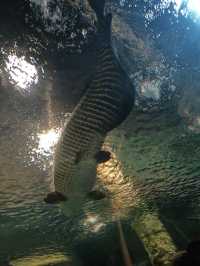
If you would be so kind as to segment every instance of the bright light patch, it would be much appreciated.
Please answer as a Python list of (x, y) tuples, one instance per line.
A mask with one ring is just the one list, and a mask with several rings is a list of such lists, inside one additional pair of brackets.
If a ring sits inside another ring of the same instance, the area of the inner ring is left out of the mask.
[(96, 233), (100, 231), (104, 226), (105, 228), (105, 224), (103, 222), (99, 221), (99, 217), (97, 215), (93, 214), (87, 214), (86, 218), (83, 223), (84, 226), (88, 227), (88, 228), (91, 232)]
[[(188, 0), (187, 3), (187, 8), (188, 12), (191, 12), (197, 15), (200, 15), (200, 0)], [(175, 1), (177, 12), (180, 8), (182, 3), (187, 1), (185, 0), (175, 0)]]
[(30, 141), (28, 145), (30, 152), (29, 151), (30, 161), (30, 165), (34, 164), (33, 163), (37, 165), (45, 171), (47, 169), (51, 166), (53, 165), (53, 155), (55, 147), (58, 141), (61, 134), (61, 130), (60, 128), (56, 129), (52, 128), (52, 129), (39, 133), (36, 135), (31, 136)]
[(9, 74), (11, 83), (16, 86), (17, 89), (23, 92), (30, 91), (31, 85), (33, 85), (37, 84), (38, 80), (38, 73), (36, 67), (25, 60), (25, 56), (19, 57), (15, 55), (9, 55), (5, 63), (6, 65), (6, 70)]
[(199, 15), (200, 15), (200, 0), (189, 0), (187, 6), (189, 11), (191, 11)]
[(58, 130), (52, 129), (48, 131), (40, 134), (38, 134), (39, 142), (38, 149), (38, 153), (46, 154), (51, 153), (54, 147), (58, 141), (60, 135), (60, 131)]
[(160, 95), (161, 81), (159, 80), (146, 80), (142, 82), (141, 87), (141, 94), (145, 97), (150, 98), (155, 100), (159, 100), (160, 99)]

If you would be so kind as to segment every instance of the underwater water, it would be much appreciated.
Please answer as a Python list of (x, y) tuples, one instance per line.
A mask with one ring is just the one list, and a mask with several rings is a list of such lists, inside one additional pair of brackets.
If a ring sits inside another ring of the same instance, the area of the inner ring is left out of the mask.
[[(124, 265), (117, 224), (120, 219), (130, 254), (135, 265), (170, 265), (171, 260), (178, 250), (185, 249), (190, 241), (199, 236), (200, 210), (200, 96), (199, 89), (200, 55), (199, 51), (200, 21), (200, 14), (198, 6), (195, 1), (151, 1), (126, 0), (122, 1), (108, 1), (108, 8), (113, 12), (113, 45), (116, 55), (130, 77), (137, 94), (135, 107), (127, 119), (123, 124), (109, 133), (103, 146), (112, 153), (111, 160), (100, 165), (97, 170), (98, 180), (108, 193), (109, 197), (98, 201), (86, 201), (83, 206), (51, 205), (46, 204), (43, 199), (52, 188), (52, 177), (53, 155), (62, 129), (82, 95), (95, 65), (95, 49), (93, 41), (95, 33), (95, 26), (92, 15), (86, 4), (82, 6), (80, 1), (68, 5), (62, 1), (20, 1), (2, 1), (0, 12), (0, 200), (0, 266), (12, 265), (16, 266), (63, 265)], [(74, 216), (70, 212), (70, 208), (78, 207)]]

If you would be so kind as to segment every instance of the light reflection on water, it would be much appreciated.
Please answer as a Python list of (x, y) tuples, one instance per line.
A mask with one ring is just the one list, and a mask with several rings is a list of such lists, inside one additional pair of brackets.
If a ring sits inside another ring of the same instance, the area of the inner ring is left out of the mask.
[(199, 0), (189, 0), (187, 6), (188, 10), (190, 10), (190, 11), (195, 13), (196, 15), (200, 16), (200, 4)]
[(39, 141), (38, 145), (38, 149), (35, 150), (36, 153), (39, 153), (44, 155), (52, 153), (54, 148), (58, 141), (61, 133), (61, 129), (53, 129), (53, 128), (47, 131), (48, 132), (39, 133), (38, 136)]
[(85, 217), (82, 223), (82, 224), (86, 229), (87, 227), (87, 230), (95, 234), (96, 233), (97, 233), (101, 230), (106, 226), (106, 223), (103, 221), (101, 221), (101, 217), (99, 215), (90, 213), (88, 213), (90, 212), (86, 213)]
[[(174, 6), (175, 15), (177, 16), (179, 13), (180, 12), (182, 16), (188, 17), (189, 15), (195, 22), (199, 21), (200, 13), (200, 9), (199, 0), (162, 0), (155, 4), (153, 8), (149, 10), (145, 13), (145, 17), (147, 21), (148, 22), (152, 21), (166, 9), (170, 7), (171, 4), (175, 5)], [(124, 3), (127, 1), (121, 1)]]
[[(61, 217), (59, 213), (55, 217), (55, 211), (58, 207), (52, 208), (44, 205), (43, 198), (49, 189), (49, 182), (52, 177), (46, 177), (44, 173), (48, 170), (48, 165), (51, 160), (52, 163), (52, 153), (59, 136), (60, 128), (50, 128), (45, 131), (36, 130), (35, 134), (31, 140), (30, 148), (35, 162), (39, 162), (41, 158), (46, 158), (46, 161), (41, 161), (43, 168), (38, 173), (33, 163), (25, 169), (16, 164), (15, 158), (7, 159), (7, 166), (4, 164), (6, 160), (0, 159), (5, 171), (3, 178), (9, 184), (4, 191), (10, 195), (6, 198), (2, 213), (6, 213), (5, 206), (9, 207), (8, 218), (6, 215), (6, 226), (4, 225), (4, 232), (12, 223), (13, 229), (13, 234), (17, 229), (26, 239), (28, 230), (32, 235), (34, 230), (39, 230), (36, 235), (35, 246), (38, 240), (38, 244), (45, 245), (45, 241), (40, 243), (39, 239), (43, 233), (47, 238), (51, 238), (49, 234), (49, 230), (57, 230), (51, 237), (58, 237), (63, 234), (63, 238), (67, 241), (73, 227), (76, 233), (75, 236), (78, 241), (85, 233), (85, 238), (90, 234), (102, 235), (107, 224), (114, 222), (119, 218), (128, 217), (132, 220), (133, 216), (129, 216), (129, 211), (140, 206), (144, 199), (148, 201), (157, 198), (164, 199), (167, 195), (178, 201), (181, 192), (184, 199), (195, 190), (187, 186), (187, 182), (181, 175), (187, 170), (188, 164), (182, 166), (184, 171), (179, 174), (177, 169), (180, 163), (175, 156), (171, 159), (167, 157), (172, 150), (170, 144), (171, 139), (167, 137), (170, 126), (163, 128), (161, 137), (161, 131), (158, 139), (157, 133), (151, 134), (147, 127), (147, 132), (136, 134), (131, 128), (132, 139), (127, 141), (123, 131), (117, 131), (113, 134), (105, 145), (106, 150), (113, 147), (112, 160), (109, 161), (99, 166), (98, 171), (99, 180), (106, 188), (110, 196), (109, 200), (97, 202), (86, 202), (83, 209), (83, 216), (80, 212), (72, 227), (68, 229), (63, 225), (67, 222), (67, 218), (60, 222)], [(191, 168), (191, 176), (190, 181), (194, 186), (198, 194), (198, 180), (193, 180), (192, 176), (193, 172)], [(8, 146), (12, 149), (13, 143), (18, 143), (14, 137), (11, 142), (8, 135), (9, 143), (5, 148), (8, 154)], [(14, 165), (14, 176), (10, 177), (10, 164)], [(129, 120), (130, 125), (135, 126), (134, 116)], [(144, 204), (142, 212), (146, 212), (147, 208)], [(28, 132), (24, 139), (29, 140)], [(168, 176), (168, 172), (173, 173), (172, 177)], [(23, 137), (23, 125), (20, 132)], [(143, 123), (139, 126), (145, 126), (148, 123)], [(36, 125), (39, 121), (33, 121)], [(172, 136), (172, 132), (168, 135)], [(157, 171), (156, 174), (152, 171)], [(11, 233), (10, 242), (12, 237)], [(55, 240), (54, 244), (57, 245)]]
[(36, 134), (30, 136), (28, 142), (27, 141), (27, 146), (29, 157), (29, 162), (26, 163), (31, 166), (34, 165), (38, 165), (38, 162), (40, 168), (45, 171), (46, 170), (51, 166), (53, 165), (53, 156), (55, 149), (57, 143), (61, 134), (61, 129), (59, 128), (50, 128), (49, 130), (45, 130)]
[(33, 64), (31, 64), (25, 60), (25, 56), (19, 57), (18, 56), (14, 54), (9, 54), (5, 63), (6, 65), (5, 69), (8, 73), (10, 80), (10, 81), (19, 91), (23, 93), (26, 92), (30, 92), (31, 88), (32, 85), (36, 85), (38, 82), (39, 77), (38, 76), (38, 72), (36, 68)]
[[(190, 214), (196, 219), (199, 212), (199, 203), (194, 202), (193, 198), (199, 201), (199, 152), (196, 148), (200, 145), (198, 138), (189, 144), (187, 139), (184, 145), (184, 138), (179, 141), (183, 130), (173, 126), (170, 132), (170, 124), (162, 127), (161, 123), (155, 124), (151, 121), (144, 121), (136, 129), (131, 131), (132, 137), (131, 141), (123, 141), (122, 135), (115, 141), (122, 147), (119, 153), (113, 153), (113, 160), (100, 166), (98, 170), (99, 178), (112, 197), (107, 201), (96, 203), (87, 202), (84, 207), (84, 216), (78, 218), (74, 224), (77, 239), (80, 239), (78, 228), (80, 224), (84, 231), (100, 235), (108, 223), (115, 220), (119, 217), (127, 217), (129, 211), (140, 206), (141, 201), (145, 200), (151, 202), (156, 201), (164, 206), (168, 203), (172, 211), (175, 203), (181, 206), (181, 200), (185, 201), (190, 200), (196, 211), (190, 210)], [(60, 243), (60, 237), (64, 239), (62, 243), (65, 248), (69, 237), (71, 228), (66, 225), (67, 221), (66, 217), (62, 220), (58, 207), (51, 207), (44, 205), (43, 198), (49, 187), (49, 179), (46, 174), (52, 161), (52, 157), (55, 146), (59, 138), (60, 128), (49, 127), (46, 131), (37, 130), (33, 135), (30, 129), (24, 133), (27, 123), (22, 119), (17, 122), (21, 124), (17, 137), (10, 139), (9, 134), (2, 133), (1, 151), (0, 160), (0, 177), (3, 184), (0, 189), (0, 198), (4, 198), (1, 205), (1, 217), (0, 232), (4, 237), (3, 249), (6, 253), (16, 251), (17, 256), (23, 252), (30, 252), (39, 246), (48, 246), (50, 241), (53, 247), (52, 254)], [(38, 74), (36, 68), (25, 60), (25, 57), (18, 57), (14, 55), (9, 55), (5, 69), (9, 71), (12, 83), (22, 92), (30, 92), (31, 85), (36, 85), (38, 81)], [(31, 145), (27, 145), (31, 154), (32, 162), (28, 165), (29, 157), (25, 157), (26, 169), (21, 164), (21, 157), (16, 160), (17, 149), (25, 143), (21, 139), (28, 141), (31, 134)], [(20, 248), (17, 242), (12, 244), (14, 236), (23, 240)], [(14, 123), (12, 117), (9, 121), (13, 128), (20, 125)], [(40, 161), (41, 169), (37, 170), (34, 163)], [(37, 124), (39, 120), (30, 119), (29, 123)], [(191, 10), (194, 6), (190, 0), (187, 5)], [(8, 105), (6, 119), (10, 116), (10, 110)], [(144, 91), (149, 90), (148, 84), (144, 84)], [(143, 205), (142, 213), (147, 210), (147, 205)], [(129, 121), (131, 125), (135, 123), (134, 119)], [(110, 145), (113, 145), (114, 139), (110, 139)], [(180, 8), (181, 1), (176, 1)], [(158, 91), (154, 96), (159, 97)], [(157, 132), (156, 128), (163, 130)], [(124, 163), (125, 170), (121, 168)], [(185, 218), (180, 215), (180, 220)], [(185, 203), (183, 210), (187, 208)], [(177, 217), (173, 223), (177, 223)], [(27, 242), (31, 247), (27, 248)], [(120, 155), (118, 159), (116, 154)]]
[(188, 10), (188, 12), (193, 12), (197, 15), (200, 15), (200, 9), (199, 0), (164, 0), (160, 2), (163, 2), (163, 6), (165, 5), (167, 6), (170, 2), (175, 3), (176, 7), (176, 9), (178, 12), (182, 4), (186, 4), (186, 6)]

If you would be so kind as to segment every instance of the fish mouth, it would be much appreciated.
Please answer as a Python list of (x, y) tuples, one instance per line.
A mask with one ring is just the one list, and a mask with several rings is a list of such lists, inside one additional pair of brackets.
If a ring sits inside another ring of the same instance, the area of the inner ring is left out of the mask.
[(60, 193), (56, 191), (55, 192), (51, 192), (47, 194), (47, 195), (44, 199), (45, 202), (49, 204), (55, 204), (65, 201), (67, 201), (67, 197)]

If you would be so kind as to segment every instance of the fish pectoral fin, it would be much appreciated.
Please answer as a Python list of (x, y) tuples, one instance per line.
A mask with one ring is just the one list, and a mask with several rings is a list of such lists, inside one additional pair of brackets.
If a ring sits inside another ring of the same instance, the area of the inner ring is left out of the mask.
[(95, 200), (100, 200), (105, 198), (106, 197), (106, 193), (100, 190), (94, 190), (90, 191), (87, 195), (90, 199)]
[(94, 157), (95, 157), (96, 160), (98, 164), (106, 162), (109, 160), (110, 160), (111, 156), (111, 153), (108, 151), (100, 150), (102, 151), (97, 152)]
[(45, 202), (50, 204), (54, 204), (65, 201), (67, 200), (66, 196), (65, 196), (62, 194), (56, 191), (52, 192), (51, 192), (47, 194), (46, 198), (44, 198), (44, 200)]

